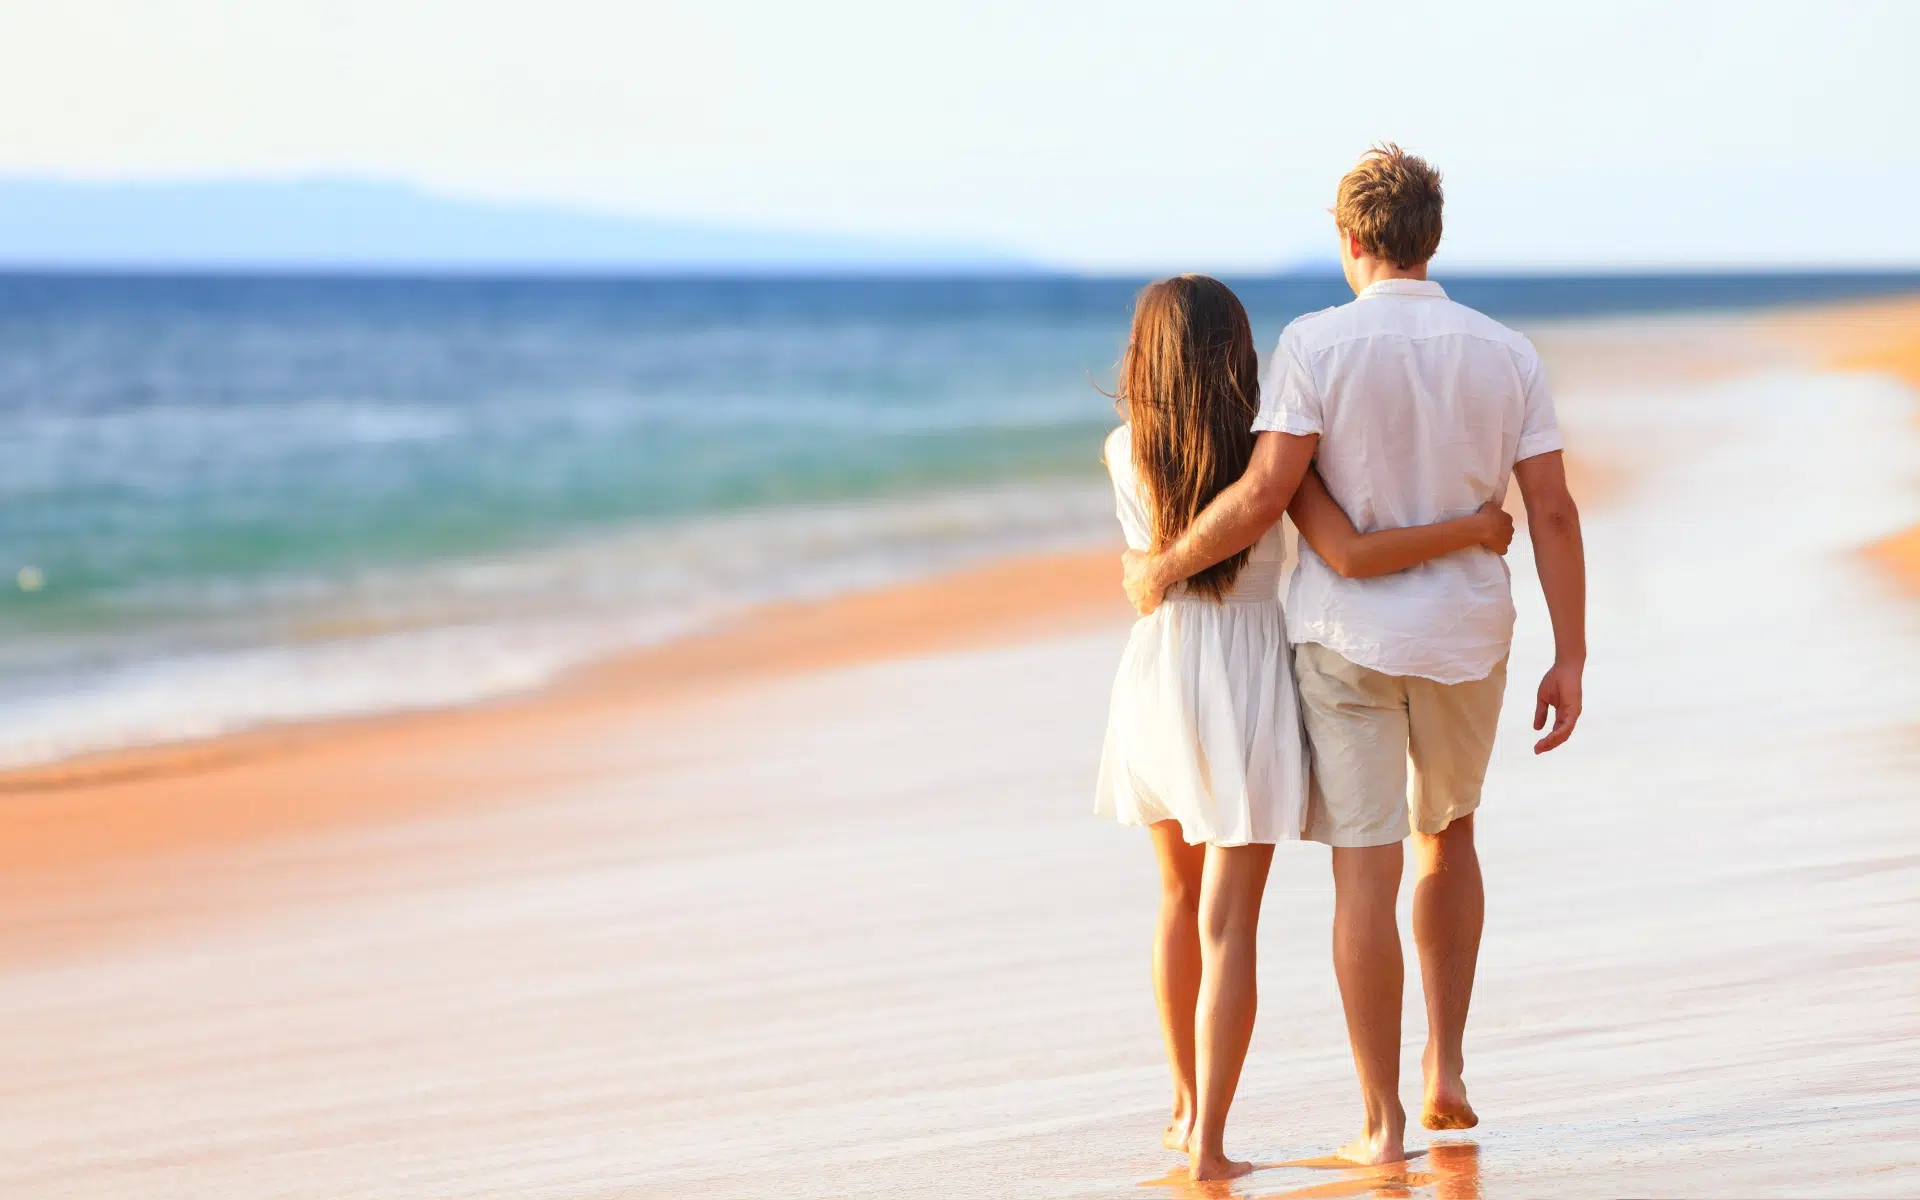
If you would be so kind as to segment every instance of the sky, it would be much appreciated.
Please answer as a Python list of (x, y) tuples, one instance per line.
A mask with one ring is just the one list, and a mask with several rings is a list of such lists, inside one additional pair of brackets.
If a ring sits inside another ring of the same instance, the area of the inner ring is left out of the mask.
[(1494, 269), (1920, 265), (1920, 4), (1909, 0), (1577, 2), (1315, 3), (937, 0), (423, 2), (419, 0), (0, 0), (0, 173), (114, 179), (349, 177), (404, 181), (456, 196), (558, 204), (664, 220), (983, 245), (1078, 270), (1265, 270), (1330, 259), (1332, 187), (1362, 148), (1390, 138), (1430, 158), (1447, 177), (1448, 224), (1441, 265)]

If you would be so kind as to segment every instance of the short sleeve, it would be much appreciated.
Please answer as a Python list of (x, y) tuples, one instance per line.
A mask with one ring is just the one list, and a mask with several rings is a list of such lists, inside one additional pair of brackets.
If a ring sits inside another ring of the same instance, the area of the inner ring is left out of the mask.
[(1302, 356), (1300, 342), (1294, 325), (1283, 333), (1260, 382), (1260, 407), (1252, 429), (1256, 432), (1272, 431), (1304, 436), (1321, 434), (1323, 430), (1323, 413), (1320, 393)]
[(1525, 387), (1522, 426), (1515, 454), (1515, 461), (1521, 461), (1543, 454), (1563, 449), (1563, 443), (1552, 398), (1546, 383), (1544, 371), (1537, 354), (1530, 354), (1523, 376)]

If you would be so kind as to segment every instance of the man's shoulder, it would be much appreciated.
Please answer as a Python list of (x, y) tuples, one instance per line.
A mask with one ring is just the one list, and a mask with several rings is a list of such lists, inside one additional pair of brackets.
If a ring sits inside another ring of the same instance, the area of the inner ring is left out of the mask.
[(1316, 348), (1332, 340), (1337, 340), (1345, 331), (1356, 304), (1351, 301), (1345, 304), (1331, 306), (1298, 316), (1288, 323), (1281, 335), (1281, 345), (1302, 349)]
[(1521, 359), (1537, 359), (1537, 353), (1529, 337), (1478, 310), (1450, 299), (1445, 301), (1461, 332), (1476, 339), (1500, 345)]
[(1528, 337), (1478, 310), (1448, 298), (1431, 308), (1422, 307), (1422, 317), (1410, 326), (1405, 308), (1352, 301), (1300, 316), (1287, 325), (1279, 342), (1304, 360), (1341, 345), (1373, 339), (1383, 334), (1399, 337), (1457, 336), (1501, 348), (1523, 367), (1538, 361), (1537, 352)]
[(1353, 307), (1353, 302), (1339, 305), (1333, 305), (1298, 316), (1288, 323), (1283, 334), (1300, 333), (1308, 332), (1331, 321), (1344, 311)]

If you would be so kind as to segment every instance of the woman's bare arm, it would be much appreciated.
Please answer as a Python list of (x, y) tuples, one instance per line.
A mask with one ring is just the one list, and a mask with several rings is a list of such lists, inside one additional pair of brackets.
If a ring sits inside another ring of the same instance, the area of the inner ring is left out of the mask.
[(1303, 538), (1337, 573), (1346, 578), (1365, 578), (1398, 572), (1432, 559), (1475, 546), (1483, 546), (1505, 555), (1514, 529), (1512, 518), (1491, 500), (1471, 516), (1426, 525), (1359, 533), (1328, 491), (1316, 471), (1309, 470), (1300, 483), (1287, 510)]

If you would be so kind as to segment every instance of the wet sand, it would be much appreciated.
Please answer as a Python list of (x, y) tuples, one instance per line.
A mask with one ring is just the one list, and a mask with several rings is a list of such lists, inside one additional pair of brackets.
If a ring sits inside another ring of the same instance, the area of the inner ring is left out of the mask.
[[(535, 697), (465, 710), (280, 731), (0, 778), (0, 1114), (0, 1194), (11, 1196), (1122, 1196), (1195, 1194), (1157, 1143), (1166, 1091), (1145, 970), (1154, 881), (1143, 839), (1086, 815), (1108, 684), (1126, 624), (1110, 547), (851, 598), (765, 611), (729, 629), (611, 664)], [(1481, 1129), (1429, 1139), (1407, 1168), (1370, 1173), (1311, 1164), (1351, 1133), (1355, 1097), (1328, 957), (1325, 851), (1297, 845), (1279, 853), (1262, 935), (1263, 1012), (1229, 1145), (1269, 1166), (1222, 1193), (1249, 1196), (1910, 1195), (1920, 1188), (1920, 822), (1911, 805), (1920, 756), (1920, 607), (1900, 580), (1915, 558), (1915, 392), (1899, 382), (1920, 306), (1874, 305), (1839, 313), (1632, 321), (1541, 330), (1583, 476), (1594, 578), (1588, 717), (1571, 747), (1540, 760), (1528, 754), (1527, 696), (1550, 651), (1524, 545), (1513, 561), (1522, 613), (1507, 714), (1481, 826), (1491, 911), (1468, 1054)], [(1412, 1079), (1424, 1026), (1410, 995), (1406, 1065)]]

